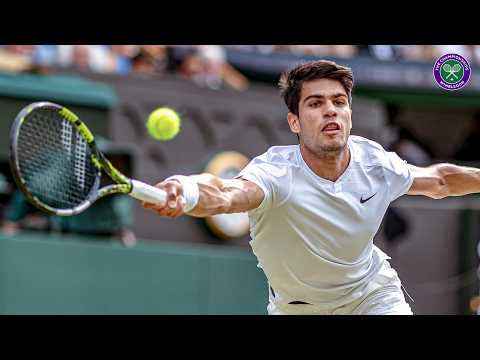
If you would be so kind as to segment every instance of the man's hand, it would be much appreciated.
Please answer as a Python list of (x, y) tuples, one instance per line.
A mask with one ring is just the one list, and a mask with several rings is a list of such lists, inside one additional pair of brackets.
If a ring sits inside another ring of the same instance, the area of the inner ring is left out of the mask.
[(178, 217), (184, 214), (184, 205), (183, 190), (182, 186), (179, 181), (173, 180), (167, 180), (154, 185), (158, 188), (164, 190), (167, 194), (167, 200), (165, 205), (154, 204), (145, 202), (141, 202), (145, 208), (153, 210), (157, 215), (165, 217), (174, 218)]

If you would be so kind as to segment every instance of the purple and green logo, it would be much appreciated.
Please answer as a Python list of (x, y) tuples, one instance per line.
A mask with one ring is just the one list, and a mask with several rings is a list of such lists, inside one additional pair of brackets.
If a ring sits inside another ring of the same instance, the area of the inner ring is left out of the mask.
[(458, 90), (464, 87), (467, 83), (470, 77), (471, 71), (470, 65), (466, 59), (460, 55), (456, 54), (445, 54), (436, 61), (433, 70), (434, 77), (438, 85), (444, 89), (451, 91)]

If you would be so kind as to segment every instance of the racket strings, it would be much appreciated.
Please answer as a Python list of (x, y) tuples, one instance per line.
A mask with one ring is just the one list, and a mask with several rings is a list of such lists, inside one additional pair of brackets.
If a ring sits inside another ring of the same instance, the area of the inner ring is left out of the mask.
[(96, 179), (97, 171), (90, 160), (91, 151), (85, 140), (70, 122), (66, 120), (54, 109), (43, 109), (29, 114), (21, 126), (17, 144), (18, 148), (19, 168), (26, 185), (32, 194), (45, 204), (54, 208), (61, 209), (73, 208), (81, 204), (87, 199)]

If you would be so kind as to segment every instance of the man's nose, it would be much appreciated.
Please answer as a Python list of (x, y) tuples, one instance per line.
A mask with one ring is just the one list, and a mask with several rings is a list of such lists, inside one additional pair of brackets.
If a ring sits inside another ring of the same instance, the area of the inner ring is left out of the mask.
[(337, 115), (337, 112), (335, 107), (332, 102), (327, 102), (326, 104), (325, 115), (331, 117), (333, 117)]

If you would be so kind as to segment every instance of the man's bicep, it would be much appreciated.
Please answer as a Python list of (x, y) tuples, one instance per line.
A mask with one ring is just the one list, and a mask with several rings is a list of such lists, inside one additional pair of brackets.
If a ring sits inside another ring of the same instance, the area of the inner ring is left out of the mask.
[(420, 167), (409, 165), (409, 168), (412, 173), (413, 177), (413, 182), (407, 194), (408, 195), (421, 195), (428, 196), (434, 198), (439, 193), (440, 181), (435, 167), (432, 166), (428, 167)]
[(231, 205), (229, 213), (246, 212), (258, 208), (262, 203), (265, 197), (264, 190), (259, 186), (253, 182), (240, 177), (235, 179), (224, 180), (224, 189), (230, 197)]

